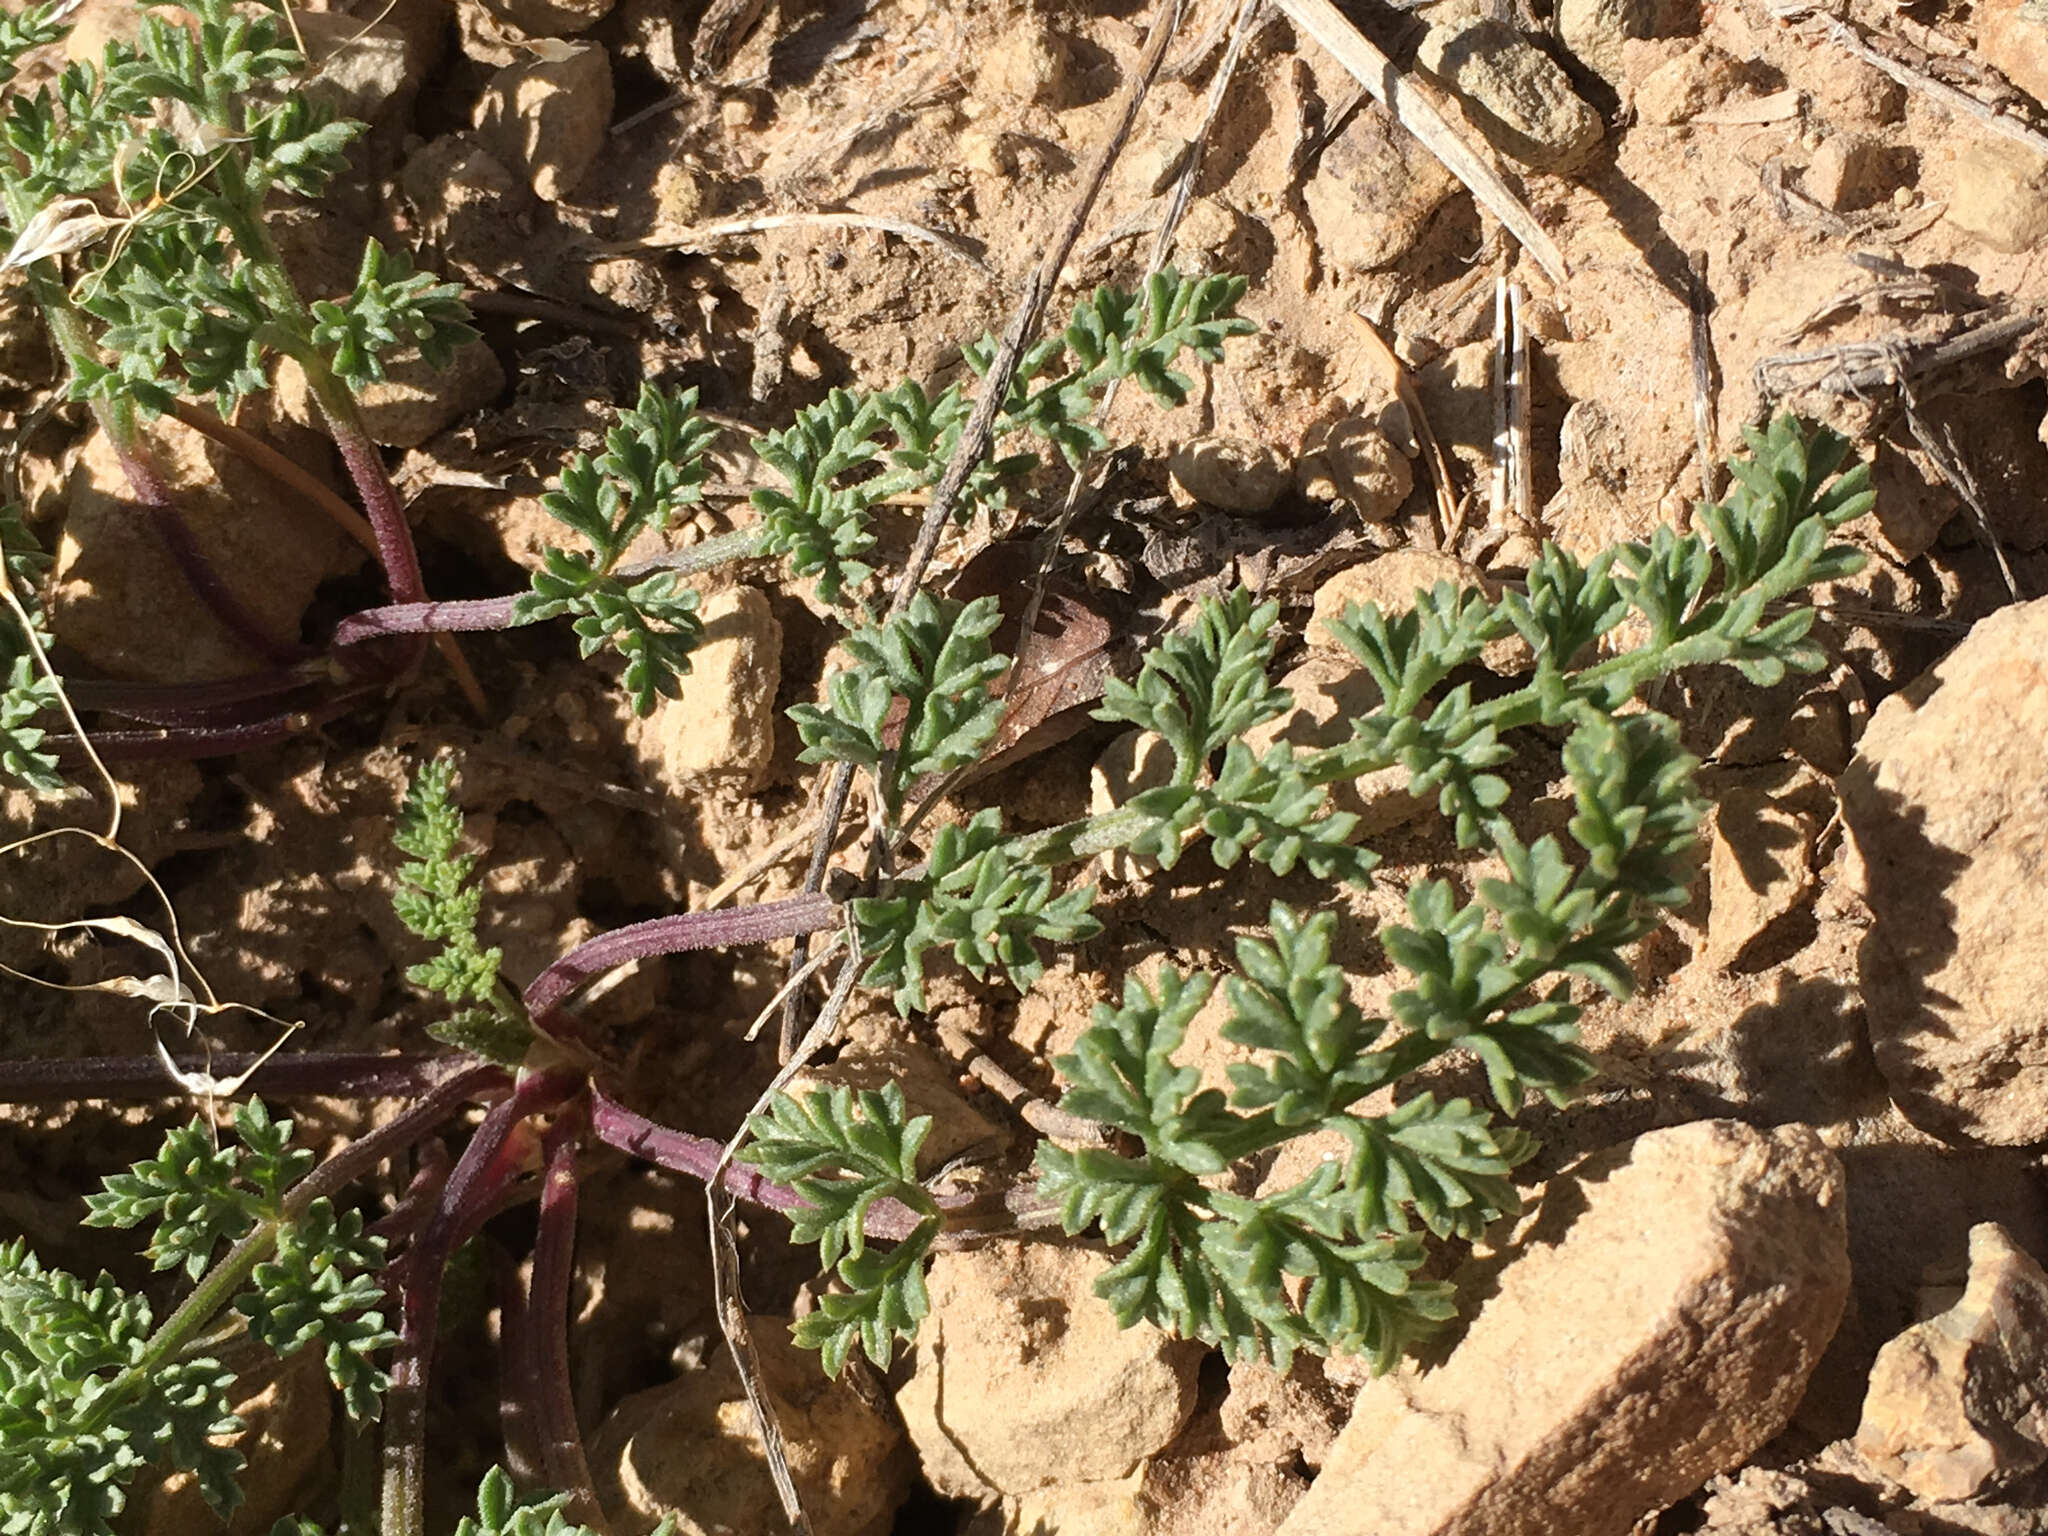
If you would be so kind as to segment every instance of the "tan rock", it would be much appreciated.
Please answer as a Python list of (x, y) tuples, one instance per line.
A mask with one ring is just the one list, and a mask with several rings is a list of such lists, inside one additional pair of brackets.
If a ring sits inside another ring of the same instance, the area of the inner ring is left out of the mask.
[(1384, 112), (1362, 110), (1324, 149), (1302, 194), (1320, 246), (1330, 263), (1346, 269), (1377, 270), (1394, 264), (1420, 239), (1437, 210), (1459, 187), (1443, 165)]
[[(1335, 746), (1351, 738), (1350, 722), (1377, 709), (1382, 701), (1378, 686), (1347, 651), (1318, 649), (1280, 680), (1294, 697), (1291, 711), (1254, 727), (1245, 734), (1246, 746), (1261, 757), (1276, 742), (1286, 740), (1300, 753)], [(1408, 793), (1409, 773), (1396, 764), (1350, 781), (1329, 785), (1330, 809), (1357, 815), (1361, 819), (1355, 836), (1368, 838), (1391, 831), (1429, 814), (1435, 801)]]
[[(462, 417), (495, 401), (506, 383), (503, 369), (489, 344), (478, 338), (455, 349), (446, 369), (434, 367), (413, 347), (383, 359), (384, 379), (365, 386), (357, 398), (358, 408), (372, 439), (381, 445), (404, 448), (417, 447)], [(278, 404), (287, 417), (307, 427), (320, 426), (318, 409), (310, 397), (303, 371), (295, 360), (285, 359), (279, 366), (275, 382)]]
[(1732, 1121), (1705, 1121), (1648, 1134), (1575, 1163), (1549, 1182), (1516, 1232), (1462, 1289), (1478, 1313), (1445, 1362), (1427, 1373), (1411, 1365), (1366, 1386), (1313, 1487), (1280, 1528), (1288, 1536), (1528, 1536), (1535, 1532), (1614, 1536), (1743, 1461), (1782, 1429), (1840, 1316), (1849, 1282), (1841, 1169), (1810, 1129), (1795, 1125), (1764, 1132)]
[(1773, 793), (1783, 772), (1768, 768), (1755, 782), (1739, 784), (1717, 794), (1709, 848), (1710, 905), (1705, 952), (1711, 963), (1733, 967), (1778, 922), (1805, 903), (1816, 887), (1816, 878), (1810, 864), (1817, 827), (1813, 819)]
[(1745, 65), (1724, 51), (1702, 41), (1690, 49), (1647, 70), (1636, 84), (1632, 98), (1639, 123), (1655, 126), (1678, 126), (1689, 122), (1703, 112), (1719, 106), (1743, 87), (1745, 76)]
[(704, 632), (676, 698), (661, 700), (652, 714), (634, 726), (639, 754), (670, 788), (682, 789), (700, 780), (718, 780), (745, 789), (757, 787), (773, 759), (775, 739), (774, 701), (780, 684), (782, 632), (765, 596), (752, 587), (737, 587), (705, 597), (699, 610)]
[(2034, 899), (2048, 856), (2048, 599), (2008, 608), (1985, 620), (1941, 664), (1878, 707), (1840, 784), (1845, 820), (1863, 864), (1863, 894), (1873, 921), (1858, 958), (1875, 1057), (1901, 1110), (1934, 1133), (2006, 1146), (2048, 1140), (2048, 1016), (2041, 1008), (2041, 977), (2048, 968), (2048, 903)]
[(1198, 503), (1241, 514), (1258, 515), (1269, 511), (1290, 486), (1290, 467), (1278, 452), (1262, 443), (1221, 436), (1209, 436), (1191, 439), (1173, 450), (1168, 459), (1176, 499), (1186, 505)]
[(1575, 93), (1563, 70), (1510, 24), (1488, 17), (1432, 26), (1417, 54), (1418, 62), (1458, 95), (1475, 127), (1497, 148), (1535, 170), (1563, 173), (1583, 164), (1604, 137), (1602, 118)]
[[(647, 1533), (667, 1514), (676, 1515), (678, 1536), (765, 1536), (785, 1525), (750, 1405), (724, 1351), (714, 1365), (624, 1399), (588, 1443), (596, 1488), (618, 1532)], [(825, 1377), (815, 1355), (789, 1343), (786, 1320), (761, 1316), (751, 1326), (768, 1393), (775, 1403), (793, 1479), (819, 1536), (882, 1536), (907, 1493), (912, 1469), (899, 1428), (848, 1385)]]
[[(58, 639), (106, 676), (163, 682), (207, 682), (246, 674), (255, 663), (250, 653), (203, 606), (139, 505), (106, 438), (95, 431), (71, 471), (65, 528), (56, 553), (50, 621)], [(274, 483), (241, 459), (182, 426), (166, 422), (148, 436), (156, 462), (176, 497), (198, 550), (256, 623), (278, 641), (297, 641), (302, 618), (321, 581), (359, 569), (364, 553), (326, 517), (296, 497), (280, 497)], [(270, 427), (256, 405), (242, 412), (241, 423), (317, 474), (330, 452), (318, 441), (285, 425)]]
[[(1114, 738), (1090, 768), (1090, 814), (1101, 815), (1118, 808), (1138, 793), (1170, 783), (1176, 767), (1175, 753), (1165, 739), (1157, 734), (1133, 729)], [(1157, 873), (1157, 861), (1151, 858), (1116, 850), (1102, 856), (1101, 867), (1106, 877), (1128, 883)]]
[(1024, 16), (989, 39), (976, 58), (974, 78), (977, 90), (996, 100), (1027, 105), (1037, 103), (1057, 107), (1070, 97), (1075, 69), (1072, 43), (1036, 13)]
[(1390, 441), (1374, 419), (1350, 416), (1312, 428), (1304, 440), (1301, 457), (1295, 468), (1296, 486), (1309, 499), (1338, 502), (1351, 507), (1363, 521), (1382, 524), (1394, 516), (1413, 489), (1414, 475), (1408, 458)]
[(1843, 132), (1832, 135), (1821, 144), (1801, 179), (1806, 193), (1823, 206), (1841, 213), (1867, 208), (1890, 197), (1897, 184), (1897, 158), (1891, 146), (1875, 135), (1858, 132)]
[(424, 52), (415, 39), (396, 24), (333, 12), (306, 11), (293, 14), (309, 58), (316, 67), (303, 88), (308, 99), (326, 105), (340, 115), (372, 123), (408, 114), (427, 69)]
[(2004, 74), (2011, 83), (2048, 107), (2048, 7), (2039, 0), (1982, 0), (1974, 9), (1979, 31), (1979, 51), (1984, 61)]
[(567, 198), (595, 163), (606, 143), (614, 97), (609, 55), (601, 45), (569, 47), (558, 62), (540, 61), (509, 66), (495, 73), (479, 100), (473, 121), (482, 145), (503, 164), (523, 173), (537, 195), (553, 203)]
[(1173, 1438), (1193, 1408), (1200, 1347), (1177, 1341), (1150, 1325), (1122, 1329), (1092, 1286), (1110, 1262), (1097, 1252), (1037, 1243), (1004, 1243), (937, 1256), (927, 1280), (932, 1308), (916, 1349), (914, 1374), (897, 1393), (897, 1403), (929, 1479), (944, 1495), (982, 1499), (1063, 1485), (1113, 1482), (1128, 1477)]
[(2032, 250), (2048, 238), (2048, 161), (2002, 142), (1981, 141), (1955, 155), (1946, 221), (1996, 251), (2017, 254)]
[[(1618, 89), (1625, 84), (1624, 53), (1626, 42), (1662, 36), (1686, 24), (1688, 7), (1665, 0), (1561, 0), (1556, 12), (1558, 34), (1568, 49), (1590, 70)], [(1690, 19), (1697, 26), (1696, 8)]]
[[(1418, 549), (1401, 549), (1383, 553), (1365, 563), (1347, 568), (1324, 581), (1317, 591), (1306, 638), (1311, 649), (1343, 650), (1327, 624), (1342, 617), (1350, 604), (1377, 603), (1384, 614), (1411, 611), (1418, 591), (1433, 590), (1440, 582), (1498, 597), (1500, 586), (1476, 568), (1450, 555)], [(1480, 664), (1503, 676), (1518, 675), (1533, 666), (1533, 652), (1518, 634), (1491, 641), (1481, 653)]]
[(566, 37), (587, 31), (613, 10), (615, 0), (478, 0), (482, 8), (503, 25), (527, 37)]
[(1923, 1499), (1963, 1500), (2006, 1485), (2048, 1461), (2048, 1274), (1995, 1223), (1971, 1229), (1969, 1277), (1963, 1296), (1947, 1311), (1913, 1327), (1883, 1347), (1872, 1373), (1856, 1447), (1878, 1469)]

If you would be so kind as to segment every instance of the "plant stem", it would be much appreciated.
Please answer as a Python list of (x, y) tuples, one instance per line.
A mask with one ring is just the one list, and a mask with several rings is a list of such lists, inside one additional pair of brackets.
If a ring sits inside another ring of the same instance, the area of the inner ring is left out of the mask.
[(263, 1219), (216, 1262), (187, 1297), (152, 1334), (138, 1360), (120, 1375), (81, 1422), (80, 1433), (88, 1433), (102, 1426), (154, 1374), (164, 1367), (226, 1307), (258, 1264), (272, 1255), (281, 1226), (299, 1217), (317, 1198), (328, 1197), (397, 1151), (422, 1136), (463, 1105), (504, 1084), (505, 1074), (496, 1067), (476, 1067), (450, 1076), (410, 1110), (348, 1145), (287, 1191), (277, 1216)]
[[(592, 1086), (592, 1129), (601, 1141), (661, 1166), (706, 1182), (717, 1172), (725, 1151), (723, 1142), (666, 1127), (623, 1106), (598, 1087)], [(718, 1179), (722, 1188), (750, 1203), (786, 1214), (810, 1204), (789, 1187), (775, 1183), (751, 1168), (728, 1164)], [(893, 1199), (880, 1199), (868, 1208), (864, 1228), (869, 1235), (894, 1242), (908, 1238), (928, 1215)]]
[[(538, 621), (514, 617), (517, 603), (530, 594), (516, 593), (493, 598), (450, 601), (394, 604), (353, 614), (338, 624), (332, 641), (338, 648), (394, 635), (501, 631)], [(759, 535), (749, 528), (713, 538), (690, 548), (618, 568), (613, 574), (628, 584), (665, 570), (689, 576), (759, 552)]]
[(382, 1502), (382, 1536), (424, 1536), (426, 1393), (436, 1335), (443, 1273), (456, 1248), (479, 1228), (522, 1169), (534, 1139), (525, 1117), (557, 1107), (582, 1084), (575, 1074), (547, 1072), (529, 1075), (487, 1115), (450, 1174), (426, 1228), (402, 1261), (400, 1341), (394, 1353), (384, 1411), (385, 1429)]
[(525, 1313), (537, 1405), (542, 1463), (548, 1486), (569, 1494), (568, 1516), (602, 1536), (609, 1536), (609, 1528), (596, 1492), (578, 1422), (571, 1387), (568, 1332), (578, 1196), (575, 1165), (579, 1142), (588, 1125), (588, 1110), (572, 1104), (547, 1131), (543, 1151), (545, 1164), (529, 1294)]
[[(185, 1056), (172, 1058), (178, 1070), (232, 1078), (253, 1069), (246, 1091), (267, 1097), (322, 1096), (357, 1098), (439, 1096), (451, 1082), (465, 1085), (460, 1091), (475, 1094), (490, 1087), (489, 1079), (477, 1076), (479, 1069), (459, 1057), (338, 1053), (310, 1053), (275, 1056), (259, 1065), (255, 1054), (225, 1053), (207, 1057)], [(186, 1099), (190, 1093), (170, 1076), (159, 1056), (137, 1056), (0, 1062), (0, 1103), (49, 1103), (93, 1099), (117, 1100)], [(510, 1083), (501, 1069), (489, 1068), (501, 1083)]]
[(628, 925), (578, 946), (549, 966), (525, 988), (524, 1003), (536, 1026), (555, 1036), (571, 1033), (557, 1010), (568, 997), (598, 976), (636, 959), (704, 948), (751, 944), (813, 932), (834, 925), (839, 910), (829, 897), (816, 893), (751, 907), (679, 914)]

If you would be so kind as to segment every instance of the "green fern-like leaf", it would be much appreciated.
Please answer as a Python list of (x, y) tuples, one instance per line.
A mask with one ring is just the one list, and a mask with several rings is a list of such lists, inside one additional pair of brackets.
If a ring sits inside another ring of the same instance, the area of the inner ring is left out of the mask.
[(1135, 683), (1108, 682), (1097, 718), (1125, 722), (1164, 737), (1176, 755), (1175, 783), (1194, 784), (1214, 755), (1253, 726), (1281, 714), (1290, 702), (1287, 693), (1272, 684), (1266, 674), (1277, 640), (1278, 603), (1255, 604), (1249, 592), (1241, 587), (1224, 598), (1204, 598), (1192, 627), (1166, 635), (1149, 650)]
[[(415, 271), (406, 252), (367, 241), (353, 291), (342, 301), (317, 301), (313, 306), (312, 340), (327, 356), (336, 375), (356, 393), (384, 378), (383, 356), (396, 349), (416, 346), (431, 366), (446, 368), (456, 347), (477, 338), (460, 297), (460, 284), (439, 282), (433, 275)], [(294, 143), (295, 163), (310, 165), (320, 158), (314, 130)]]
[(431, 959), (408, 968), (408, 979), (458, 1005), (496, 1001), (502, 950), (480, 947), (476, 934), (482, 892), (470, 882), (476, 858), (458, 851), (462, 836), (462, 816), (452, 797), (454, 758), (443, 756), (421, 764), (402, 802), (393, 838), (395, 846), (412, 857), (398, 870), (398, 886), (393, 895), (393, 909), (411, 933), (441, 946)]

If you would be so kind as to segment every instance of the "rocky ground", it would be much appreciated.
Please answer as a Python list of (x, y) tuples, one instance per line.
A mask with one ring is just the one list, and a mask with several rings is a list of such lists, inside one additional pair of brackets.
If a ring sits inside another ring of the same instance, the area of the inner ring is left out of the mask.
[[(1570, 269), (1550, 273), (1278, 7), (1254, 29), (1174, 241), (1178, 265), (1249, 275), (1247, 336), (1175, 412), (1123, 398), (1108, 430), (1139, 453), (1073, 530), (1061, 591), (1123, 639), (1240, 580), (1287, 603), (1296, 740), (1339, 718), (1354, 682), (1312, 617), (1439, 579), (1511, 580), (1540, 536), (1585, 554), (1691, 515), (1706, 433), (1718, 459), (1778, 406), (1833, 422), (1875, 463), (1866, 571), (1822, 594), (1830, 669), (1765, 692), (1716, 673), (1665, 690), (1716, 804), (1695, 904), (1636, 956), (1641, 992), (1588, 1018), (1605, 1074), (1569, 1109), (1531, 1111), (1530, 1213), (1466, 1260), (1463, 1337), (1377, 1382), (1352, 1361), (1303, 1362), (1285, 1377), (1112, 1323), (1088, 1292), (1099, 1255), (1015, 1244), (940, 1258), (926, 1340), (891, 1373), (831, 1385), (761, 1328), (797, 1476), (822, 1532), (1748, 1533), (1753, 1536), (2048, 1532), (2048, 1231), (2039, 1148), (2048, 1141), (2048, 902), (2048, 586), (2048, 11), (2039, 0), (1867, 1), (1788, 21), (1757, 0), (1596, 0), (1393, 8), (1361, 0), (1347, 14), (1484, 140)], [(747, 520), (748, 438), (836, 384), (957, 376), (961, 344), (1000, 324), (1065, 211), (1153, 16), (1147, 1), (365, 0), (300, 18), (334, 101), (373, 124), (352, 179), (318, 208), (282, 211), (278, 235), (309, 294), (343, 290), (366, 232), (469, 286), (484, 336), (446, 373), (398, 368), (369, 413), (414, 511), (436, 596), (513, 591), (548, 534), (538, 493), (644, 377), (690, 384), (734, 427), (691, 543)], [(392, 810), (419, 753), (455, 747), (508, 974), (524, 979), (598, 929), (722, 897), (797, 890), (816, 787), (782, 711), (817, 696), (835, 632), (807, 591), (764, 563), (715, 580), (686, 693), (639, 722), (564, 633), (467, 640), (489, 704), (480, 716), (436, 667), (380, 707), (233, 761), (134, 770), (125, 839), (171, 894), (192, 950), (218, 994), (296, 1023), (308, 1049), (417, 1047), (432, 1009), (401, 978), (417, 949), (390, 914)], [(716, 1341), (697, 1193), (624, 1164), (588, 1170), (575, 1343), (579, 1410), (618, 1530), (678, 1511), (690, 1533), (780, 1529), (749, 1411)], [(1168, 877), (1105, 869), (1107, 930), (1023, 998), (949, 979), (913, 1031), (870, 1009), (829, 1073), (856, 1084), (895, 1078), (937, 1121), (934, 1158), (1023, 1159), (1032, 1133), (962, 1065), (979, 1052), (1040, 1093), (1094, 1003), (1158, 957), (1217, 968), (1290, 884), (1193, 860)], [(9, 291), (0, 367), (31, 521), (58, 550), (52, 623), (77, 674), (196, 682), (246, 667), (125, 503), (111, 455), (46, 398), (52, 365)], [(768, 951), (645, 962), (597, 1005), (650, 1108), (724, 1135), (773, 1067), (738, 1038), (781, 980)], [(158, 434), (208, 551), (264, 621), (313, 636), (377, 593), (358, 548), (244, 462), (168, 421)], [(15, 1111), (0, 1142), (0, 1227), (71, 1267), (122, 1263), (120, 1246), (77, 1228), (79, 1190), (150, 1146), (167, 1106)], [(1068, 291), (1138, 275), (1237, 6), (1198, 0), (1070, 266)], [(1426, 804), (1368, 782), (1355, 795), (1388, 859), (1372, 889), (1346, 896), (1342, 957), (1369, 1009), (1393, 984), (1373, 936), (1414, 878), (1475, 875)], [(1130, 791), (1146, 744), (1087, 726), (963, 796), (1046, 825)], [(293, 1377), (251, 1384), (251, 1532), (335, 1474), (324, 1393)], [(5, 982), (0, 1045), (9, 1056), (146, 1051), (138, 1003)], [(1531, 353), (1529, 522), (1492, 502), (1496, 283), (1519, 284)], [(9, 918), (127, 910), (141, 882), (114, 859), (48, 849), (12, 856), (1, 882)], [(495, 1455), (490, 1320), (480, 1301), (449, 1347), (457, 1384), (433, 1433), (450, 1479)], [(94, 944), (11, 931), (0, 959), (45, 981), (92, 982), (123, 962)], [(335, 476), (290, 378), (240, 420), (317, 474)], [(773, 1220), (748, 1234), (749, 1301), (784, 1317), (801, 1276)], [(152, 1532), (198, 1528), (191, 1494), (169, 1489), (145, 1511)], [(122, 4), (88, 0), (73, 51), (129, 23)], [(301, 1117), (337, 1137), (375, 1111), (335, 1102)], [(269, 1024), (225, 1019), (219, 1045), (268, 1044)], [(10, 798), (10, 827), (68, 815)]]

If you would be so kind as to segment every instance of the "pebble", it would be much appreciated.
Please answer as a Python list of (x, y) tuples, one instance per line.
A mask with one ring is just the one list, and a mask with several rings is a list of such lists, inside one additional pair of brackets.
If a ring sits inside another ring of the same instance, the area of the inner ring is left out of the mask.
[(1168, 460), (1175, 500), (1183, 505), (1199, 503), (1240, 514), (1255, 515), (1269, 512), (1294, 478), (1288, 463), (1276, 450), (1262, 443), (1221, 436), (1195, 438), (1174, 449)]
[(1603, 138), (1603, 120), (1573, 89), (1562, 69), (1511, 25), (1489, 18), (1433, 25), (1418, 50), (1418, 62), (1452, 89), (1462, 100), (1474, 125), (1495, 147), (1534, 170), (1563, 173), (1584, 164)]
[(1204, 1351), (1144, 1323), (1124, 1330), (1093, 1287), (1111, 1261), (1090, 1249), (1042, 1243), (998, 1242), (977, 1249), (940, 1253), (926, 1281), (932, 1308), (920, 1335), (909, 1380), (897, 1391), (896, 1402), (927, 1477), (942, 1496), (980, 1499), (1122, 1480), (1173, 1439), (1195, 1406), (1197, 1370)]
[(727, 781), (747, 790), (758, 788), (774, 757), (776, 715), (773, 708), (781, 677), (782, 632), (765, 595), (752, 587), (736, 587), (704, 597), (699, 612), (704, 637), (690, 658), (691, 670), (681, 676), (679, 696), (660, 700), (651, 716), (635, 723), (639, 753), (668, 788), (686, 794), (704, 779)]
[(1951, 1308), (1906, 1330), (1883, 1347), (1872, 1370), (1856, 1443), (1858, 1451), (1881, 1472), (1923, 1500), (1971, 1500), (2004, 1487), (2048, 1461), (2048, 1273), (1998, 1225), (1985, 1222), (1969, 1233), (1969, 1273), (1964, 1292)]
[(2016, 255), (2032, 250), (2048, 239), (2048, 162), (2010, 145), (1980, 142), (1957, 153), (1953, 169), (1953, 188), (1945, 215), (1948, 222), (1994, 250)]
[(1407, 457), (1391, 443), (1374, 421), (1354, 415), (1312, 428), (1304, 439), (1302, 453), (1293, 473), (1300, 493), (1311, 500), (1338, 502), (1351, 508), (1365, 522), (1379, 524), (1391, 520), (1413, 489), (1413, 470)]

